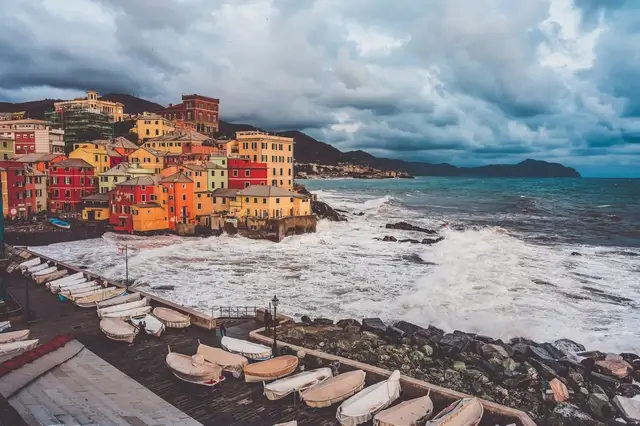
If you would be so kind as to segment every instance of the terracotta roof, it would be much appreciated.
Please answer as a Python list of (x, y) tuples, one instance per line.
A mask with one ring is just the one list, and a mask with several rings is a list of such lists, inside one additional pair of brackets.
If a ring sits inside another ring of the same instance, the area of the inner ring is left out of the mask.
[(129, 179), (123, 182), (115, 184), (117, 186), (152, 186), (157, 184), (157, 176), (137, 176)]
[(107, 202), (109, 201), (109, 194), (107, 193), (97, 193), (82, 198), (82, 200), (86, 201)]
[(212, 162), (203, 162), (202, 164), (204, 168), (209, 169), (217, 169), (226, 170), (226, 167), (220, 165)]
[(307, 198), (306, 196), (285, 190), (281, 188), (273, 186), (256, 185), (252, 185), (238, 192), (239, 197), (240, 196), (271, 197), (286, 197)]
[(55, 163), (55, 167), (66, 167), (85, 168), (89, 168), (93, 169), (93, 166), (85, 161), (86, 160), (78, 159), (67, 159), (62, 161)]
[(27, 154), (16, 157), (14, 160), (20, 162), (37, 162), (50, 161), (60, 156), (64, 156), (64, 154), (50, 153), (52, 154), (44, 153), (30, 153), (32, 154)]
[(217, 197), (235, 197), (237, 194), (239, 190), (235, 189), (227, 188), (220, 188), (215, 190), (214, 190), (212, 194)]
[(188, 177), (182, 173), (178, 172), (171, 175), (160, 180), (160, 183), (193, 183), (193, 180)]
[(186, 163), (188, 164), (182, 164), (182, 167), (184, 167), (190, 170), (200, 171), (204, 171), (206, 169), (202, 165), (190, 163)]
[(105, 172), (99, 174), (99, 176), (120, 176), (128, 174), (130, 169), (134, 169), (141, 170), (141, 168), (138, 163), (134, 163), (122, 162), (111, 168)]
[(25, 172), (31, 175), (36, 176), (46, 176), (46, 174), (30, 166), (26, 165), (25, 166)]
[(138, 204), (134, 204), (135, 207), (142, 208), (161, 208), (161, 205), (157, 203), (140, 203)]

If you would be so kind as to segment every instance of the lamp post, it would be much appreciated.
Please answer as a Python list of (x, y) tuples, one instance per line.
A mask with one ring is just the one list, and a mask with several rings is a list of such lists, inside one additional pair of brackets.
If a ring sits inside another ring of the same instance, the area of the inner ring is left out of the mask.
[(273, 321), (273, 346), (272, 350), (273, 356), (276, 356), (277, 350), (276, 330), (277, 324), (277, 306), (279, 302), (279, 301), (276, 295), (275, 294), (273, 298), (271, 301), (272, 304), (274, 309), (274, 313), (272, 321)]

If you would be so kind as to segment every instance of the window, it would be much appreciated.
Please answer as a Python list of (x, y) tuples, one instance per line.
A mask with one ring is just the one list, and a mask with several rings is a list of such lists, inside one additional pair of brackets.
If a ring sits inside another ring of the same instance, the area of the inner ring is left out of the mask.
[(97, 162), (98, 162), (98, 155), (94, 155), (94, 161)]
[(159, 123), (159, 121), (156, 120), (155, 123), (157, 126)]
[(185, 201), (186, 201), (187, 197), (186, 194), (183, 194), (182, 196), (182, 200)]
[(66, 185), (70, 185), (71, 183), (71, 179), (70, 177), (66, 177), (64, 178), (64, 182)]
[(174, 213), (174, 208), (172, 205), (170, 208), (170, 212), (173, 213)]
[(288, 171), (288, 175), (291, 176), (292, 172), (291, 168), (289, 168)]
[(66, 190), (65, 193), (65, 198), (70, 198), (71, 196), (71, 194), (69, 190)]
[(158, 136), (159, 134), (159, 129), (155, 129), (155, 135)]
[(292, 145), (288, 145), (288, 150), (291, 151), (292, 151)]
[(292, 196), (290, 199), (290, 202), (293, 202), (294, 200)]
[(283, 174), (283, 170), (284, 169), (280, 168), (280, 176), (284, 175)]
[(141, 190), (144, 190), (142, 191), (146, 190), (146, 186), (144, 185), (142, 185), (141, 188)]
[(220, 184), (220, 188), (224, 188), (224, 182), (221, 182)]
[(244, 184), (244, 188), (248, 188), (250, 186), (250, 182), (246, 181)]
[(196, 187), (199, 188), (201, 187), (201, 182), (197, 181), (199, 182), (196, 182)]
[(112, 205), (111, 207), (112, 213), (115, 213), (113, 214), (117, 213), (117, 207), (116, 205)]
[(146, 135), (150, 135), (150, 129), (146, 129), (145, 133)]
[(202, 209), (202, 204), (200, 203), (197, 204), (197, 209)]
[(246, 169), (248, 170), (245, 170), (245, 177), (249, 177), (250, 175), (250, 170)]
[(276, 203), (280, 203), (280, 198), (276, 198)]
[(221, 177), (224, 177), (225, 176), (225, 172), (223, 171), (221, 171)]
[(83, 186), (84, 184), (84, 179), (82, 176), (80, 179), (80, 185)]
[(233, 176), (236, 177), (238, 176), (238, 170), (233, 170)]
[(144, 203), (146, 202), (146, 194), (141, 194), (141, 202)]

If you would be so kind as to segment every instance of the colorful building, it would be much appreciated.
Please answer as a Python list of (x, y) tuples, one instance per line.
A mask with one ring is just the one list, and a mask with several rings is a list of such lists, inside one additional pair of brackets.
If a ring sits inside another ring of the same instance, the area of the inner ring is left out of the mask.
[(12, 138), (3, 136), (0, 136), (0, 160), (8, 160), (14, 157), (15, 153), (14, 142)]
[(128, 155), (128, 162), (134, 164), (139, 164), (142, 168), (146, 168), (154, 171), (155, 174), (159, 174), (165, 167), (165, 159), (166, 153), (161, 151), (146, 147), (142, 147)]
[(25, 119), (21, 120), (14, 120), (0, 121), (0, 137), (6, 137), (11, 138), (14, 142), (14, 150), (15, 154), (20, 155), (38, 153), (64, 153), (64, 131), (62, 130), (53, 128), (42, 120)]
[(237, 213), (237, 217), (277, 218), (293, 216), (309, 215), (311, 210), (310, 205), (310, 197), (292, 192), (273, 186), (252, 186), (238, 191), (236, 195), (236, 201), (241, 203), (240, 209)]
[(289, 190), (293, 189), (294, 140), (294, 138), (283, 137), (258, 131), (245, 131), (243, 132), (236, 132), (236, 140), (224, 143), (232, 154), (236, 154), (243, 158), (256, 162), (267, 163), (268, 169), (268, 185), (280, 187)]
[(158, 111), (158, 114), (169, 120), (178, 120), (193, 123), (195, 124), (196, 131), (210, 135), (217, 134), (219, 127), (219, 99), (194, 94), (192, 95), (182, 95), (182, 103), (175, 105), (170, 104), (168, 108)]
[(195, 222), (194, 201), (194, 181), (182, 173), (178, 172), (163, 178), (159, 182), (163, 187), (167, 197), (168, 215), (169, 229), (175, 230), (177, 223), (187, 224)]
[(207, 161), (202, 163), (203, 167), (207, 170), (205, 172), (207, 176), (207, 188), (211, 191), (222, 188), (228, 188), (228, 176), (226, 164), (226, 157), (221, 161)]
[(49, 188), (49, 210), (53, 212), (70, 212), (79, 213), (81, 209), (82, 198), (97, 192), (98, 188), (98, 179), (94, 175), (93, 166), (82, 159), (67, 159), (55, 163), (51, 165), (49, 172), (50, 183)]
[(65, 110), (69, 109), (84, 110), (104, 114), (110, 117), (113, 122), (123, 121), (124, 115), (124, 104), (117, 102), (113, 102), (100, 99), (97, 92), (88, 90), (86, 98), (77, 98), (72, 100), (56, 102), (54, 104), (55, 110)]
[(59, 153), (55, 153), (53, 154), (29, 154), (18, 156), (16, 156), (13, 160), (19, 163), (33, 167), (37, 170), (44, 173), (48, 175), (51, 166), (56, 163), (67, 159), (66, 155)]
[(143, 147), (150, 148), (161, 152), (177, 154), (186, 154), (201, 151), (201, 153), (208, 154), (220, 151), (215, 147), (207, 147), (202, 145), (207, 141), (210, 141), (210, 137), (201, 133), (193, 131), (178, 131), (173, 133), (153, 138), (146, 141), (142, 144)]
[(82, 219), (88, 221), (108, 221), (110, 217), (109, 198), (109, 194), (105, 193), (97, 193), (85, 197), (82, 199), (84, 206), (82, 213)]
[(120, 183), (132, 178), (140, 176), (151, 176), (155, 175), (154, 170), (142, 168), (139, 163), (126, 163), (126, 162), (117, 165), (107, 171), (99, 175), (99, 193), (106, 193), (113, 189), (117, 183)]
[(141, 217), (137, 218), (137, 224), (134, 224), (134, 210), (139, 206), (150, 204), (154, 206), (149, 208), (155, 209), (155, 204), (159, 206), (159, 199), (161, 198), (162, 190), (158, 183), (158, 179), (154, 176), (138, 176), (117, 184), (114, 189), (109, 192), (109, 196), (111, 209), (109, 221), (115, 231), (132, 233), (149, 231), (166, 228), (156, 228), (159, 226), (154, 220), (147, 224), (140, 223)]
[(25, 166), (25, 202), (27, 209), (27, 215), (31, 212), (36, 213), (44, 211), (48, 209), (47, 179), (47, 175), (33, 167), (29, 166)]
[(268, 173), (267, 164), (239, 158), (229, 158), (227, 162), (228, 178), (228, 187), (232, 189), (243, 189), (253, 185), (268, 185)]
[(84, 161), (91, 165), (96, 176), (110, 169), (110, 162), (109, 157), (107, 154), (106, 146), (93, 143), (86, 143), (82, 144), (76, 144), (77, 148), (72, 151), (69, 155), (69, 159), (79, 159)]
[(138, 134), (138, 140), (142, 141), (172, 133), (176, 130), (175, 124), (171, 121), (157, 114), (145, 112), (136, 119), (136, 124), (132, 131)]

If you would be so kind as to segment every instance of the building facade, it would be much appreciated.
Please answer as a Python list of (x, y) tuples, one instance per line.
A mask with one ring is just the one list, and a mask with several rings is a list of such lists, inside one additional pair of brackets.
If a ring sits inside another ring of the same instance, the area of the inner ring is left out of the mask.
[(98, 92), (87, 90), (87, 98), (77, 98), (72, 100), (56, 102), (54, 105), (55, 110), (84, 110), (104, 114), (110, 117), (113, 122), (123, 121), (124, 115), (124, 104), (117, 102), (113, 102), (99, 99)]
[(117, 165), (105, 172), (99, 174), (99, 193), (104, 194), (114, 189), (115, 185), (136, 177), (147, 176), (152, 176), (155, 174), (154, 170), (143, 168), (137, 163), (131, 163), (125, 162)]
[(246, 132), (236, 132), (236, 140), (230, 144), (232, 152), (236, 153), (243, 158), (257, 162), (266, 163), (268, 168), (268, 176), (267, 174), (268, 185), (275, 186), (288, 190), (293, 190), (294, 140), (295, 139), (291, 138), (273, 135), (257, 131), (248, 131)]
[(154, 171), (155, 174), (159, 174), (165, 167), (165, 159), (166, 153), (150, 148), (142, 147), (128, 155), (128, 162), (134, 164), (139, 164), (141, 168), (146, 168)]
[(59, 212), (80, 213), (81, 209), (82, 198), (92, 194), (96, 193), (98, 188), (97, 179), (94, 175), (93, 167), (88, 163), (80, 159), (67, 159), (55, 163), (51, 165), (49, 173), (49, 210), (53, 212)]
[(64, 131), (60, 129), (55, 129), (42, 120), (25, 119), (23, 120), (12, 120), (0, 121), (0, 137), (11, 138), (14, 142), (14, 150), (15, 154), (20, 155), (38, 153), (64, 153)]
[(12, 138), (4, 136), (0, 136), (0, 160), (8, 160), (15, 155), (14, 141)]
[(134, 206), (148, 204), (146, 203), (158, 204), (159, 194), (161, 190), (154, 176), (138, 176), (117, 184), (113, 190), (109, 193), (110, 205), (111, 209), (110, 213), (109, 222), (113, 227), (114, 231), (132, 233), (136, 231), (134, 224)]
[(143, 141), (175, 132), (176, 128), (174, 123), (160, 115), (153, 113), (149, 113), (145, 112), (136, 119), (136, 126), (131, 130), (138, 134), (138, 140)]
[(168, 108), (158, 111), (157, 113), (167, 119), (173, 121), (177, 120), (195, 124), (196, 131), (209, 135), (215, 136), (219, 129), (219, 99), (194, 94), (192, 95), (182, 95), (182, 103), (175, 105), (170, 104)]
[(268, 173), (267, 164), (239, 158), (229, 158), (227, 162), (228, 180), (228, 187), (232, 189), (243, 189), (253, 185), (268, 185)]
[(194, 203), (194, 181), (182, 173), (178, 172), (161, 179), (160, 183), (167, 198), (168, 216), (168, 228), (175, 231), (177, 223), (186, 224), (195, 222), (195, 213), (193, 209)]

